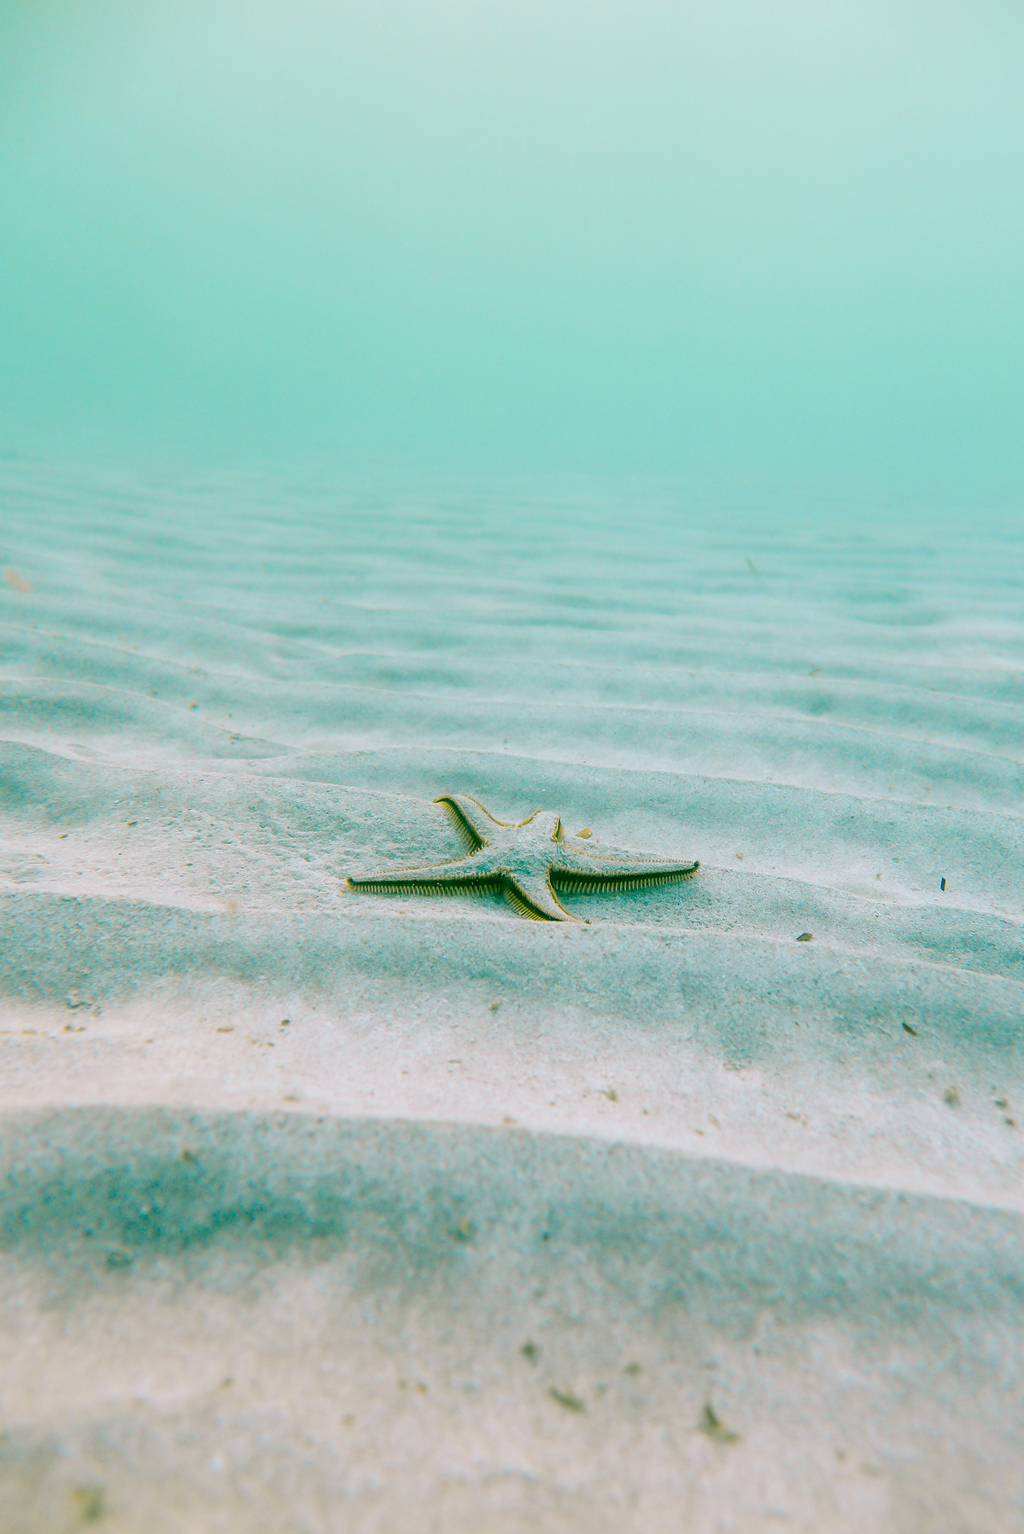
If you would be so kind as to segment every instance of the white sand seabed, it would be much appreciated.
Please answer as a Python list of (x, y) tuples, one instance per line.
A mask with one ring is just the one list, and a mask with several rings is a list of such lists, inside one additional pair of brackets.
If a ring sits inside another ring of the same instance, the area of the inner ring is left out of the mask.
[[(0, 1266), (0, 1529), (395, 1531), (1002, 1531), (1024, 1524), (1024, 1081), (1024, 628), (1020, 539), (996, 518), (919, 522), (778, 510), (750, 518), (668, 498), (336, 494), (228, 480), (164, 483), (5, 464), (0, 557), (21, 579), (0, 589)], [(346, 873), (456, 857), (464, 850), (435, 795), (470, 792), (504, 819), (551, 807), (595, 843), (702, 863), (683, 884), (565, 900), (589, 925), (524, 922), (497, 898), (377, 897), (345, 888)]]

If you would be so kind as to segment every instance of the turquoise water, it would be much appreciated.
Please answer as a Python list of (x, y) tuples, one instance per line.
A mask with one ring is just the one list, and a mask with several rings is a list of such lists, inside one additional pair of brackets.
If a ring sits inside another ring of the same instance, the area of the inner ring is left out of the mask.
[(996, 0), (682, 3), (504, 4), (234, 0), (8, 0), (0, 9), (0, 418), (7, 443), (98, 448), (115, 457), (139, 446), (187, 459), (325, 459), (345, 469), (634, 471), (789, 486), (809, 481), (977, 496), (1020, 489), (1024, 467), (1024, 92), (1024, 21), (1019, 7)]
[[(1021, 11), (998, 3), (570, 4), (0, 0), (0, 1534), (138, 1534), (872, 1534), (1018, 1534), (1024, 1515), (1024, 1056), (1024, 659)], [(466, 852), (436, 797), (469, 793), (509, 822), (546, 808), (596, 851), (701, 863), (682, 884), (564, 895), (576, 922), (529, 921), (499, 899), (354, 890), (350, 875), (454, 860)]]

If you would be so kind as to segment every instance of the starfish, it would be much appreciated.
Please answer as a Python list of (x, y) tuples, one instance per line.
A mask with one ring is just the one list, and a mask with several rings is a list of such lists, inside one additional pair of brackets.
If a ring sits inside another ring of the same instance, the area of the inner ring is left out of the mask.
[(457, 859), (420, 867), (386, 870), (347, 878), (348, 887), (376, 892), (456, 894), (462, 892), (502, 891), (511, 905), (522, 915), (533, 920), (578, 921), (558, 900), (553, 885), (578, 893), (631, 889), (671, 882), (696, 871), (698, 862), (678, 863), (615, 852), (598, 852), (586, 845), (589, 829), (567, 837), (558, 814), (540, 809), (518, 824), (498, 821), (477, 801), (467, 795), (451, 794), (433, 801), (443, 806), (473, 850)]

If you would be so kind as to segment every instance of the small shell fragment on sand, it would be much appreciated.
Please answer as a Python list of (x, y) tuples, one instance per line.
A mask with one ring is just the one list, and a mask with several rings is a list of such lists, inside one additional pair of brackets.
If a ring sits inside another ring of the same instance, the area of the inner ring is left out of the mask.
[(3, 578), (6, 584), (20, 594), (30, 594), (33, 588), (30, 583), (21, 576), (14, 568), (9, 566), (4, 569)]

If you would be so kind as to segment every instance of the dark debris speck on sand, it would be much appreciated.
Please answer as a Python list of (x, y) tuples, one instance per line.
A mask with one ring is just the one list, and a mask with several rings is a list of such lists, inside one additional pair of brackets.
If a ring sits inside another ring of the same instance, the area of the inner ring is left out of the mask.
[(726, 1428), (719, 1418), (710, 1404), (705, 1404), (699, 1426), (699, 1430), (714, 1441), (723, 1444), (736, 1444), (740, 1438), (739, 1434)]

